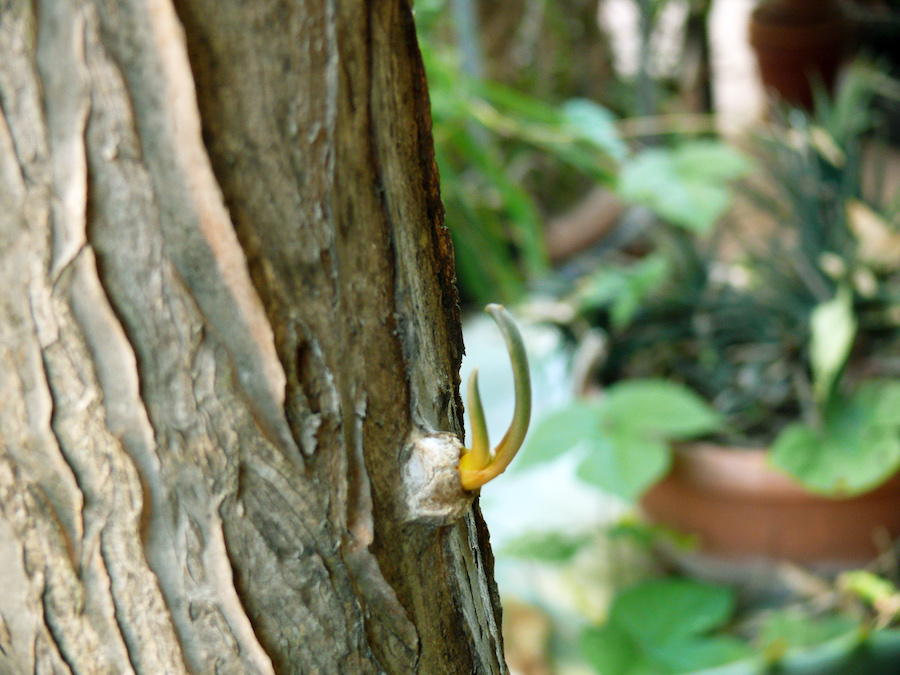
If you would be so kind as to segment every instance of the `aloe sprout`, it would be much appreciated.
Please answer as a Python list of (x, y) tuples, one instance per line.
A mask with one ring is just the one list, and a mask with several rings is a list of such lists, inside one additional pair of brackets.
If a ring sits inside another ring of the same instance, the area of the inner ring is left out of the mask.
[(477, 370), (473, 371), (468, 382), (467, 397), (472, 433), (472, 448), (464, 450), (459, 463), (460, 479), (464, 490), (475, 490), (496, 477), (506, 469), (523, 443), (529, 423), (531, 411), (531, 389), (527, 358), (521, 336), (509, 312), (500, 304), (489, 304), (486, 309), (501, 330), (511, 358), (514, 379), (515, 401), (514, 415), (509, 428), (495, 450), (491, 453), (483, 409), (477, 382)]

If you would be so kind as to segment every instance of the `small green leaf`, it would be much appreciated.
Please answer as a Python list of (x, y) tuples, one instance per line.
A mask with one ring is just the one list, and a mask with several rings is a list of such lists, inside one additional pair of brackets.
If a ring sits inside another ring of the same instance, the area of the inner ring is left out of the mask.
[(620, 137), (616, 125), (616, 119), (611, 111), (587, 99), (573, 99), (563, 103), (563, 115), (570, 126), (581, 136), (619, 161), (624, 159), (628, 151), (627, 147)]
[(760, 635), (760, 642), (770, 648), (774, 645), (783, 650), (818, 645), (858, 629), (858, 622), (845, 615), (832, 615), (815, 617), (790, 609), (774, 610), (769, 616)]
[(650, 294), (666, 279), (670, 272), (670, 266), (666, 257), (660, 254), (650, 254), (628, 268), (610, 265), (601, 266), (581, 282), (575, 298), (582, 311), (609, 306), (612, 326), (617, 330), (625, 328)]
[(518, 470), (554, 459), (577, 446), (586, 440), (594, 439), (599, 435), (601, 420), (598, 402), (578, 400), (548, 416), (530, 432), (514, 466)]
[(838, 376), (847, 360), (856, 334), (857, 324), (853, 309), (852, 292), (843, 284), (832, 299), (815, 307), (810, 316), (810, 363), (813, 375), (813, 387), (816, 400), (822, 405), (828, 400)]
[(671, 452), (667, 443), (656, 440), (642, 439), (631, 433), (618, 433), (613, 432), (597, 438), (590, 451), (578, 468), (577, 475), (587, 482), (605, 491), (618, 496), (627, 501), (635, 501), (653, 484), (662, 478), (669, 470), (671, 463)]
[(877, 609), (878, 605), (900, 596), (900, 591), (894, 583), (867, 570), (866, 569), (851, 570), (841, 573), (838, 578), (839, 587), (855, 595)]

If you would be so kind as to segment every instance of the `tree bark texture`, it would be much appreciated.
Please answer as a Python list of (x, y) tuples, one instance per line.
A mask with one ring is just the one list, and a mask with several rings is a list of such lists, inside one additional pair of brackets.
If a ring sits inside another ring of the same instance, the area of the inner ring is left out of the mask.
[(505, 673), (491, 554), (477, 505), (457, 521), (438, 526), (402, 520), (400, 468), (407, 439), (417, 429), (462, 432), (458, 371), (462, 347), (451, 251), (440, 201), (425, 82), (408, 0), (0, 0), (0, 673)]

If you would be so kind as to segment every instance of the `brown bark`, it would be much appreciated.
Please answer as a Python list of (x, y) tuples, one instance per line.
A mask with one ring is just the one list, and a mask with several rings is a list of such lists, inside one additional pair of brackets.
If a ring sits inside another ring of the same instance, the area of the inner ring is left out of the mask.
[(0, 672), (123, 673), (233, 672), (410, 673), (505, 672), (489, 544), (477, 506), (460, 519), (438, 525), (403, 521), (401, 466), (411, 433), (433, 430), (462, 431), (457, 373), (462, 349), (449, 239), (443, 225), (424, 77), (407, 0), (214, 2), (209, 0), (8, 0), (0, 4), (0, 590)]

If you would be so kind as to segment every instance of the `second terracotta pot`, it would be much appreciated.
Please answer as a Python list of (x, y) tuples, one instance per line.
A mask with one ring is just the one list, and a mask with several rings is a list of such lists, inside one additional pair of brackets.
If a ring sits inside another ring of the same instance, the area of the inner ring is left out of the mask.
[(836, 3), (832, 2), (795, 0), (779, 2), (762, 2), (751, 15), (749, 31), (750, 44), (756, 55), (763, 84), (788, 103), (811, 109), (813, 102), (813, 84), (818, 81), (831, 89), (845, 55), (851, 25)]

